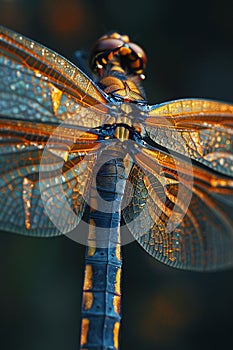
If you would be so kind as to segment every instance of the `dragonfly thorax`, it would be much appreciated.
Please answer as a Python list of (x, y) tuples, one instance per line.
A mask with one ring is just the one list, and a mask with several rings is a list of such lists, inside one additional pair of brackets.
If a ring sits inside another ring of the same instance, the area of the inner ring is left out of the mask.
[(113, 117), (110, 123), (106, 123), (101, 128), (97, 128), (100, 139), (105, 140), (113, 139), (117, 139), (122, 142), (130, 140), (138, 141), (143, 139), (145, 135), (145, 129), (143, 125), (143, 120), (145, 117), (145, 112), (138, 107), (138, 106), (131, 103), (122, 103), (116, 110), (112, 117)]
[(129, 78), (130, 79), (124, 78), (119, 78), (114, 75), (109, 75), (100, 80), (100, 84), (104, 91), (109, 95), (119, 98), (125, 102), (133, 102), (144, 101), (144, 97), (137, 84)]

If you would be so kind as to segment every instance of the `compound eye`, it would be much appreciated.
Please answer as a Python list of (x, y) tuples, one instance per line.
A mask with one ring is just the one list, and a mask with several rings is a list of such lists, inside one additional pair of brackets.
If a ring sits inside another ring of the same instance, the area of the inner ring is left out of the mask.
[[(97, 42), (94, 46), (91, 51), (90, 57), (90, 61), (92, 66), (96, 66), (97, 60), (99, 64), (106, 64), (109, 58), (111, 58), (111, 53), (112, 53), (118, 50), (123, 44), (122, 40), (115, 38), (104, 37), (97, 41)], [(110, 57), (107, 56), (110, 55)]]
[(147, 61), (147, 57), (143, 49), (138, 45), (134, 43), (130, 42), (128, 45), (130, 49), (135, 53), (140, 60), (141, 61), (143, 66), (142, 68), (144, 69), (146, 67)]
[(108, 51), (114, 51), (119, 48), (123, 45), (122, 40), (117, 39), (113, 38), (108, 38), (103, 40), (98, 41), (94, 48), (94, 52), (95, 50), (97, 54), (98, 53)]

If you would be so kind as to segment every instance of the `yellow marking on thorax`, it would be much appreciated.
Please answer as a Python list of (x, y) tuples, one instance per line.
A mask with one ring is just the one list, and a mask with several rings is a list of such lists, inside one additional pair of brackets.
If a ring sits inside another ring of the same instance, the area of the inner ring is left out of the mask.
[(93, 274), (92, 265), (88, 264), (87, 263), (85, 271), (84, 284), (84, 290), (90, 290), (93, 288), (92, 277), (93, 279)]
[[(127, 114), (118, 114), (120, 115), (116, 116), (115, 123), (118, 124), (124, 124), (130, 126), (132, 126), (132, 123)], [(124, 106), (125, 104), (121, 106), (121, 109), (123, 109), (123, 111), (128, 109), (126, 106), (124, 109)]]
[(52, 84), (50, 83), (48, 84), (50, 88), (50, 92), (52, 103), (54, 114), (57, 115), (58, 108), (59, 108), (62, 95), (62, 91), (60, 90)]
[(123, 103), (120, 108), (121, 108), (121, 110), (127, 114), (131, 113), (132, 112), (132, 108), (130, 104), (126, 103)]
[(83, 320), (82, 318), (81, 333), (81, 342), (80, 340), (81, 345), (85, 345), (87, 342), (87, 336), (88, 334), (90, 321), (86, 318), (84, 318)]
[(94, 297), (92, 292), (84, 292), (83, 295), (83, 306), (85, 310), (88, 310), (92, 308)]
[[(115, 121), (116, 124), (124, 124), (129, 126), (130, 128), (132, 125), (132, 124), (128, 116), (129, 113), (132, 112), (132, 109), (130, 105), (125, 103), (123, 103), (120, 108), (121, 108), (122, 112), (124, 112), (123, 116), (121, 113), (119, 116), (118, 115)], [(124, 141), (129, 139), (129, 130), (124, 126), (120, 125), (116, 127), (114, 135), (116, 138), (123, 142)]]
[(123, 142), (124, 141), (129, 139), (129, 130), (127, 129), (123, 126), (117, 126), (115, 130), (114, 135), (117, 139)]
[(115, 322), (113, 330), (114, 347), (117, 350), (119, 347), (119, 334), (120, 326), (120, 322), (116, 321), (118, 322)]

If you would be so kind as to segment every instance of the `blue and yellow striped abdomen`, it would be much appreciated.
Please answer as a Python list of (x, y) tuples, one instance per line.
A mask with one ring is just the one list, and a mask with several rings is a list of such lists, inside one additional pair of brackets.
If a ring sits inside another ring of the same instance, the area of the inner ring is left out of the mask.
[(121, 314), (121, 265), (122, 267), (121, 254), (120, 225), (121, 217), (121, 206), (125, 184), (124, 167), (122, 159), (118, 158), (112, 159), (106, 162), (101, 158), (102, 165), (99, 170), (96, 177), (96, 188), (92, 186), (88, 218), (89, 216), (89, 227), (88, 244), (86, 252), (84, 285), (83, 289), (82, 322), (81, 349), (110, 349), (115, 350), (119, 348), (118, 344)]

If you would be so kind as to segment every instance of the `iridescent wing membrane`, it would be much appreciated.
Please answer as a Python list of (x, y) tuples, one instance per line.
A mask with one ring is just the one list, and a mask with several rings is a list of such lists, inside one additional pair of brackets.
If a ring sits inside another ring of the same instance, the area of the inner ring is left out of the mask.
[[(67, 231), (76, 225), (83, 212), (85, 205), (81, 194), (87, 185), (87, 180), (90, 176), (91, 162), (95, 160), (95, 155), (89, 157), (89, 167), (83, 160), (84, 156), (98, 146), (96, 142), (96, 136), (87, 130), (103, 124), (106, 119), (105, 95), (89, 78), (71, 63), (52, 51), (24, 37), (1, 26), (0, 31), (0, 164), (0, 187), (1, 191), (0, 202), (0, 229), (31, 235), (48, 236), (61, 234), (45, 213), (46, 201), (48, 206), (61, 209), (53, 212), (62, 212), (61, 208), (67, 204), (77, 213), (77, 222), (67, 223)], [(42, 156), (45, 146), (52, 134), (54, 139), (50, 145), (50, 151), (46, 152), (41, 165)], [(40, 194), (39, 173), (46, 184), (43, 190), (43, 202)], [(59, 196), (63, 192), (64, 204)], [(66, 159), (61, 172), (60, 165)], [(75, 142), (75, 148), (68, 147)], [(82, 170), (79, 166), (82, 160)]]
[[(210, 270), (233, 264), (233, 127), (233, 105), (213, 101), (192, 99), (193, 100), (179, 100), (150, 107), (145, 123), (145, 129), (152, 149), (141, 148), (140, 152), (135, 155), (137, 165), (134, 166), (129, 178), (133, 186), (129, 187), (127, 195), (133, 197), (131, 203), (124, 211), (124, 217), (135, 237), (145, 250), (161, 261), (180, 268), (202, 270)], [(158, 146), (162, 146), (158, 152)]]
[[(0, 140), (1, 144), (0, 153), (1, 173), (0, 184), (1, 191), (0, 204), (0, 229), (32, 235), (48, 236), (60, 234), (60, 230), (52, 223), (46, 214), (46, 206), (50, 206), (50, 217), (56, 221), (66, 222), (66, 232), (75, 227), (85, 210), (84, 192), (88, 193), (88, 181), (91, 177), (91, 170), (96, 160), (96, 150), (99, 146), (98, 138), (90, 129), (98, 127), (108, 122), (107, 96), (81, 71), (62, 57), (50, 50), (5, 28), (0, 28)], [(146, 107), (147, 113), (144, 121), (145, 143), (136, 145), (136, 151), (131, 152), (135, 162), (129, 174), (129, 181), (132, 185), (127, 187), (126, 197), (131, 198), (130, 203), (123, 210), (123, 216), (130, 230), (145, 250), (158, 259), (176, 267), (192, 269), (212, 269), (232, 264), (233, 231), (232, 204), (233, 185), (232, 144), (233, 106), (218, 102), (199, 100), (182, 100)], [(75, 218), (61, 215), (68, 204), (76, 214)], [(47, 142), (49, 146), (48, 152), (44, 152)], [(88, 160), (84, 157), (88, 154)]]

